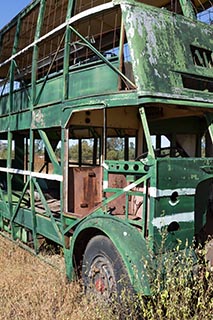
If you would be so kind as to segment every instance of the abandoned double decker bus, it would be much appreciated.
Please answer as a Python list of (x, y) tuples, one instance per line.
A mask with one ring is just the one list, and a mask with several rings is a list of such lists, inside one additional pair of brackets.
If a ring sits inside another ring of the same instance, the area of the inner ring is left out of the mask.
[[(145, 259), (151, 262), (150, 250), (157, 255), (163, 227), (166, 232), (166, 249), (171, 250), (181, 241), (181, 248), (193, 239), (202, 244), (213, 234), (213, 123), (213, 30), (211, 26), (197, 20), (197, 13), (211, 7), (211, 2), (203, 0), (139, 0), (96, 1), (84, 0), (34, 0), (0, 31), (0, 233), (22, 243), (37, 255), (44, 241), (50, 241), (63, 248), (67, 276), (71, 280), (80, 272), (86, 289), (92, 287), (101, 295), (109, 296), (114, 292), (121, 292), (123, 274), (134, 290), (148, 296), (151, 291), (151, 284), (144, 263)], [(211, 262), (213, 254), (210, 250), (208, 257)]]

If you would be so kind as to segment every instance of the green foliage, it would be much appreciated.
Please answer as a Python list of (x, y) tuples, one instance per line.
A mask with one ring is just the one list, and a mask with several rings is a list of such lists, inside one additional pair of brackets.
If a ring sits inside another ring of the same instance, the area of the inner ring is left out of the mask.
[(108, 138), (107, 141), (107, 159), (110, 160), (116, 160), (123, 159), (124, 151), (123, 139), (121, 138)]
[[(93, 143), (88, 140), (82, 140), (82, 162), (88, 162), (92, 161), (93, 157)], [(69, 158), (73, 161), (77, 161), (79, 160), (79, 156), (78, 151), (79, 153), (79, 148), (78, 143), (74, 144), (69, 148)]]
[(0, 159), (7, 159), (7, 149), (5, 148), (6, 149), (2, 149), (0, 152)]
[(3, 141), (0, 141), (0, 159), (7, 159), (7, 143), (3, 143)]
[[(115, 138), (108, 138), (107, 141), (107, 159), (110, 160), (123, 160), (124, 158), (124, 139), (122, 138), (117, 137)], [(93, 139), (83, 139), (81, 149), (82, 147), (81, 153), (82, 151), (82, 162), (85, 163), (89, 162), (91, 163), (93, 159), (93, 150), (94, 146), (93, 143), (94, 143)], [(79, 160), (79, 145), (77, 140), (75, 144), (74, 142), (69, 148), (69, 159), (72, 161), (78, 162)], [(129, 149), (129, 160), (131, 160), (135, 159), (135, 146), (133, 142), (130, 142)], [(58, 148), (56, 152), (59, 157), (60, 149), (60, 148)], [(95, 156), (98, 157), (98, 154)]]
[(116, 150), (108, 150), (107, 153), (107, 159), (110, 160), (119, 160), (122, 155), (120, 154), (122, 153)]
[(78, 145), (77, 143), (73, 145), (69, 148), (69, 158), (74, 161), (78, 161)]
[(133, 142), (130, 142), (129, 153), (129, 160), (134, 160), (136, 157), (135, 150), (136, 152), (135, 147), (135, 146)]
[(86, 161), (92, 160), (93, 154), (93, 148), (92, 144), (89, 144), (89, 142), (85, 140), (83, 141), (82, 142), (82, 158), (83, 162)]
[(122, 150), (124, 149), (124, 145), (123, 140), (122, 138), (108, 138), (107, 141), (107, 150), (118, 150), (116, 151)]
[(213, 308), (213, 273), (205, 260), (205, 250), (199, 251), (199, 260), (195, 262), (195, 251), (186, 245), (185, 251), (178, 248), (174, 252), (166, 253), (161, 252), (156, 259), (156, 268), (155, 272), (147, 265), (147, 272), (149, 273), (153, 291), (151, 297), (145, 297), (138, 293), (134, 298), (125, 292), (122, 297), (123, 301), (122, 305), (127, 305), (125, 316), (125, 319), (162, 320), (168, 319), (177, 320), (198, 320), (202, 319), (207, 320), (212, 320)]
[[(124, 158), (124, 139), (122, 138), (108, 138), (107, 143), (107, 159), (110, 160), (123, 160)], [(135, 146), (133, 142), (130, 142), (129, 149), (129, 160), (131, 160), (135, 159)]]

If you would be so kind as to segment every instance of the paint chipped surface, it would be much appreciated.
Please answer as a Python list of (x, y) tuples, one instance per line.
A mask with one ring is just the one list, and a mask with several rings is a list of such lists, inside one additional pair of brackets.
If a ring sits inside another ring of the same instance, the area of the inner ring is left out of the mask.
[(191, 48), (196, 45), (199, 48), (203, 48), (213, 54), (213, 29), (209, 26), (182, 16), (177, 14), (173, 14), (165, 9), (161, 8), (156, 8), (140, 3), (131, 3), (125, 0), (125, 3), (121, 3), (121, 8), (123, 13), (125, 28), (127, 36), (135, 80), (140, 95), (149, 94), (171, 97), (178, 99), (189, 99), (195, 101), (204, 101), (213, 103), (212, 88), (210, 83), (206, 90), (201, 90), (198, 83), (195, 87), (190, 87), (190, 83), (184, 82), (182, 75), (187, 75), (192, 76), (213, 78), (211, 68), (201, 68), (195, 62)]
[(152, 224), (159, 229), (160, 229), (165, 226), (170, 224), (170, 223), (174, 222), (174, 221), (179, 223), (182, 222), (193, 222), (194, 220), (194, 212), (186, 212), (182, 213), (178, 213), (170, 215), (167, 215), (163, 217), (158, 217), (153, 219)]
[(39, 110), (34, 110), (32, 114), (32, 127), (35, 128), (40, 127), (44, 127), (45, 125), (44, 117), (42, 113), (41, 109), (37, 109)]

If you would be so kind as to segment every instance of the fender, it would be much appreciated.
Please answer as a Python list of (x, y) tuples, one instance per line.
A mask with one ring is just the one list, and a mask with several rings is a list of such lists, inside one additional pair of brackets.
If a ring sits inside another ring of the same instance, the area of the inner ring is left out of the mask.
[[(73, 257), (75, 247), (78, 246), (78, 240), (81, 235), (81, 239), (83, 234), (88, 235), (91, 231), (91, 229), (104, 233), (113, 243), (120, 255), (123, 261), (130, 279), (131, 284), (136, 292), (141, 292), (146, 295), (150, 295), (150, 277), (153, 273), (153, 269), (151, 269), (153, 265), (150, 253), (148, 251), (147, 244), (140, 231), (123, 220), (115, 217), (112, 218), (110, 215), (94, 216), (91, 215), (79, 223), (78, 227), (75, 230), (71, 240), (69, 252), (65, 253), (70, 255), (68, 256), (66, 261), (70, 263), (67, 264), (67, 276), (73, 273), (74, 269), (73, 263), (69, 257)], [(150, 275), (146, 267), (148, 265), (150, 268)]]

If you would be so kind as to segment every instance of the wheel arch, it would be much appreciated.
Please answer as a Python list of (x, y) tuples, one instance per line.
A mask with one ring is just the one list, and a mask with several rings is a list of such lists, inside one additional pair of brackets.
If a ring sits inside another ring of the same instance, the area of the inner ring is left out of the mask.
[(136, 292), (141, 292), (146, 295), (150, 295), (150, 285), (149, 281), (150, 277), (147, 273), (145, 263), (152, 263), (151, 257), (148, 251), (145, 239), (142, 236), (138, 230), (123, 221), (122, 220), (106, 216), (104, 217), (89, 217), (80, 223), (74, 233), (70, 245), (70, 254), (72, 258), (72, 267), (76, 270), (81, 271), (81, 265), (85, 249), (90, 239), (97, 235), (104, 235), (110, 239), (120, 255), (123, 261), (132, 285)]

